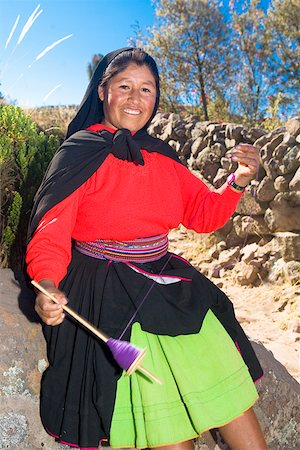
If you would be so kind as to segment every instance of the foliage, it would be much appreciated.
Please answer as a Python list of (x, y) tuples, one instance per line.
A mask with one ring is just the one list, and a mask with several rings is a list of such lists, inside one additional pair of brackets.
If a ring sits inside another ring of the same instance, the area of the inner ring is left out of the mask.
[(268, 10), (264, 10), (262, 4), (259, 0), (230, 1), (228, 9), (222, 2), (214, 0), (154, 0), (156, 23), (144, 36), (138, 25), (134, 26), (134, 36), (131, 40), (130, 44), (143, 48), (154, 56), (160, 69), (162, 90), (161, 105), (162, 109), (179, 113), (183, 111), (199, 115), (200, 119), (223, 120), (231, 120), (235, 118), (248, 125), (263, 123), (266, 119), (273, 120), (275, 116), (270, 116), (271, 99), (281, 97), (276, 112), (276, 122), (282, 121), (285, 114), (296, 115), (300, 112), (299, 90), (300, 86), (300, 4), (298, 0), (273, 0)]
[(286, 115), (289, 115), (295, 111), (300, 112), (300, 101), (299, 97), (300, 85), (300, 4), (298, 0), (273, 0), (267, 14), (265, 24), (265, 42), (268, 49), (269, 58), (266, 62), (270, 84), (273, 85), (276, 90), (281, 92), (282, 98), (281, 104), (278, 109)]
[(225, 89), (231, 66), (230, 55), (227, 51), (229, 34), (224, 17), (218, 7), (218, 1), (191, 0), (187, 1), (177, 0), (155, 0), (155, 4), (158, 23), (150, 30), (148, 37), (138, 36), (136, 44), (143, 47), (157, 60), (160, 70), (161, 77), (162, 97), (161, 105), (163, 109), (171, 110), (177, 113), (180, 103), (187, 104), (194, 108), (200, 109), (200, 114), (205, 120), (209, 120), (209, 113), (208, 104), (209, 100), (215, 101), (217, 97), (222, 98), (219, 88), (221, 82)]
[(271, 131), (282, 126), (283, 126), (283, 122), (279, 118), (278, 112), (281, 104), (284, 100), (283, 96), (280, 92), (278, 95), (272, 95), (268, 96), (269, 104), (267, 111), (268, 115), (267, 119), (264, 120), (263, 124), (263, 128), (269, 131)]
[(268, 55), (264, 40), (264, 27), (265, 13), (259, 6), (259, 0), (251, 0), (244, 3), (244, 7), (241, 13), (233, 12), (232, 22), (234, 33), (232, 39), (234, 54), (234, 58), (236, 70), (234, 79), (232, 83), (232, 93), (231, 102), (236, 112), (246, 119), (248, 123), (254, 124), (258, 122), (260, 116), (264, 116), (266, 111), (266, 96), (268, 87), (266, 62)]
[(43, 131), (47, 134), (53, 134), (57, 136), (62, 142), (65, 137), (67, 130), (69, 124), (74, 117), (78, 110), (78, 106), (71, 105), (67, 106), (50, 106), (44, 107), (23, 109), (26, 115), (30, 116), (31, 119), (38, 125), (39, 129)]
[(22, 253), (25, 243), (27, 231), (27, 226), (34, 194), (41, 180), (49, 162), (59, 145), (59, 139), (53, 135), (47, 136), (42, 132), (38, 132), (36, 124), (18, 108), (10, 106), (0, 106), (0, 175), (1, 189), (0, 206), (1, 210), (0, 221), (0, 265), (5, 266), (10, 263), (14, 265), (22, 266)]
[(92, 58), (92, 61), (88, 63), (87, 69), (88, 73), (89, 80), (90, 78), (91, 80), (94, 71), (98, 63), (103, 57), (103, 55), (99, 54), (94, 54)]

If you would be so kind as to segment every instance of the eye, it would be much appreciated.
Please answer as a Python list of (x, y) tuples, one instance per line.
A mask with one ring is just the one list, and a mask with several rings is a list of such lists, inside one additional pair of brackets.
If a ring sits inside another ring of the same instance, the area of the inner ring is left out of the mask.
[(144, 87), (143, 86), (142, 91), (146, 93), (151, 93), (150, 89), (146, 87)]
[(129, 86), (125, 84), (121, 84), (123, 85), (120, 85), (120, 88), (124, 90), (129, 89)]

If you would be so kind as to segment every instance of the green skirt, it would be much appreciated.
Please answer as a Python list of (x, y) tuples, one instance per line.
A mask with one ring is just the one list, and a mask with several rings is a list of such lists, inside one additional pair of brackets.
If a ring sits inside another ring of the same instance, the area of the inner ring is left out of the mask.
[(131, 342), (140, 347), (147, 348), (147, 354), (142, 364), (162, 381), (162, 385), (152, 382), (138, 371), (129, 377), (124, 373), (117, 383), (116, 397), (111, 426), (110, 447), (134, 447), (138, 448), (153, 447), (177, 443), (197, 437), (206, 430), (224, 425), (242, 414), (254, 404), (258, 397), (256, 389), (245, 364), (233, 342), (212, 311), (208, 311), (199, 334), (174, 336), (174, 337), (151, 334), (142, 330), (139, 323), (135, 323), (132, 328)]

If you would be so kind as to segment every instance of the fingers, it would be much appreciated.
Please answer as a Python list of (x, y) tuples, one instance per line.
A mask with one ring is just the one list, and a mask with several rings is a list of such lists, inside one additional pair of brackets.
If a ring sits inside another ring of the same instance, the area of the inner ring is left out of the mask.
[(244, 173), (255, 174), (259, 167), (259, 149), (249, 144), (239, 144), (231, 150), (230, 154), (231, 160), (240, 163), (238, 164), (245, 167)]
[(51, 300), (45, 295), (41, 293), (37, 294), (36, 300), (35, 309), (37, 313), (41, 318), (47, 325), (52, 325), (52, 326), (60, 324), (65, 319), (65, 314), (62, 306), (67, 304), (67, 299), (63, 293), (57, 289), (53, 288), (47, 290), (53, 295), (54, 295), (59, 303), (55, 303)]

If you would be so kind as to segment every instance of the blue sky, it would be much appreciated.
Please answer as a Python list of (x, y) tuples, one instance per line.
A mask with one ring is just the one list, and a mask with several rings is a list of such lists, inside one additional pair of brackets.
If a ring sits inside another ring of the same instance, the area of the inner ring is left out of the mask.
[[(88, 82), (87, 65), (93, 54), (98, 53), (104, 54), (117, 48), (127, 46), (129, 37), (133, 35), (133, 25), (138, 21), (143, 32), (148, 27), (153, 25), (155, 18), (154, 8), (150, 0), (42, 0), (38, 1), (26, 0), (0, 0), (0, 91), (17, 104), (24, 107), (55, 105), (79, 104), (82, 98)], [(21, 32), (34, 10), (38, 16), (26, 33), (20, 42)], [(66, 38), (47, 52), (42, 53), (48, 47), (64, 38)], [(18, 17), (19, 19), (13, 34), (8, 42), (9, 37)], [(269, 0), (262, 0), (265, 5)], [(229, 3), (225, 0), (224, 5)], [(42, 54), (41, 58), (35, 59)]]
[[(128, 38), (133, 35), (132, 25), (138, 21), (142, 29), (152, 25), (154, 20), (154, 10), (150, 0), (42, 0), (38, 1), (24, 0), (0, 0), (0, 90), (21, 106), (40, 106), (50, 104), (79, 104), (88, 82), (87, 65), (93, 54), (98, 53), (104, 54), (110, 51), (127, 45)], [(21, 42), (17, 45), (18, 40), (22, 30), (28, 19), (40, 3), (40, 7), (36, 14), (43, 10), (32, 25)], [(70, 34), (74, 35), (61, 42), (32, 64), (36, 57), (49, 46)], [(20, 18), (14, 33), (6, 49), (5, 45), (16, 20), (20, 14)], [(56, 87), (58, 88), (46, 99), (44, 98)]]

